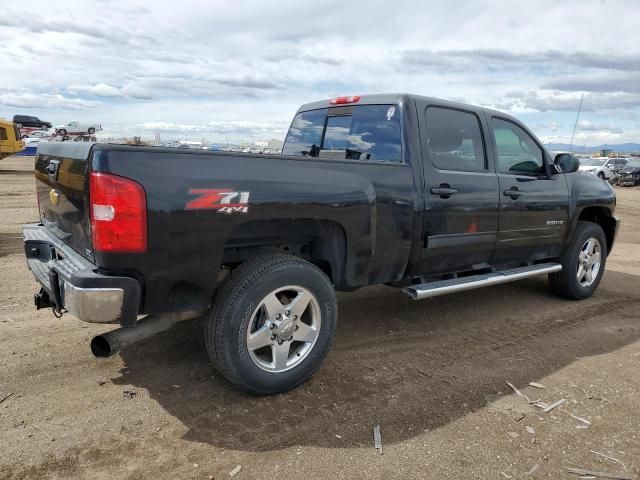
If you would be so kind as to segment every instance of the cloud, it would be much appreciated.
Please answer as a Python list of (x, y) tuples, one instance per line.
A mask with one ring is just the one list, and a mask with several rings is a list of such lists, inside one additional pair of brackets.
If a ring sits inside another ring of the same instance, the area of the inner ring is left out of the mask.
[[(580, 94), (574, 94), (532, 91), (524, 92), (510, 92), (506, 95), (507, 99), (492, 106), (504, 110), (511, 110), (524, 109), (541, 112), (568, 112), (577, 111), (580, 104)], [(618, 93), (595, 94), (589, 93), (584, 95), (581, 111), (600, 111), (610, 111), (620, 109), (631, 109), (640, 108), (640, 94)]]
[(67, 88), (71, 92), (84, 94), (101, 97), (121, 97), (123, 94), (122, 90), (113, 86), (102, 83), (97, 84), (81, 86), (83, 85), (73, 85)]
[[(403, 91), (490, 106), (510, 112), (531, 125), (559, 125), (558, 130), (542, 129), (549, 134), (570, 135), (581, 94), (585, 93), (584, 111), (593, 113), (593, 124), (631, 131), (628, 125), (640, 119), (640, 45), (637, 40), (640, 4), (624, 0), (597, 2), (542, 0), (527, 3), (498, 0), (459, 0), (455, 8), (443, 2), (367, 0), (325, 0), (322, 7), (294, 0), (282, 0), (276, 3), (248, 0), (241, 7), (225, 0), (184, 0), (177, 9), (174, 3), (156, 2), (151, 9), (145, 0), (81, 2), (77, 0), (58, 0), (54, 9), (47, 0), (33, 0), (23, 5), (7, 6), (0, 17), (0, 57), (9, 59), (3, 65), (0, 113), (4, 116), (47, 108), (46, 117), (56, 122), (66, 122), (69, 108), (75, 109), (74, 119), (92, 121), (97, 118), (121, 134), (153, 132), (141, 126), (151, 122), (164, 132), (195, 132), (206, 137), (266, 135), (286, 129), (295, 109), (304, 102), (340, 95)], [(604, 36), (588, 29), (594, 18), (616, 28)]]
[(576, 129), (588, 132), (596, 132), (612, 134), (620, 134), (624, 133), (624, 129), (610, 125), (594, 124), (593, 122), (586, 120), (580, 120), (577, 124)]
[(127, 43), (133, 43), (142, 41), (152, 44), (157, 42), (151, 35), (141, 35), (130, 31), (124, 30), (116, 25), (105, 23), (104, 18), (97, 21), (88, 21), (86, 17), (81, 17), (74, 19), (69, 17), (56, 19), (44, 18), (38, 13), (5, 9), (0, 19), (0, 26), (10, 27), (34, 33), (47, 33), (74, 34), (102, 41), (106, 41), (118, 44)]
[(608, 69), (623, 71), (640, 71), (640, 55), (632, 54), (610, 54), (606, 55), (582, 51), (570, 52), (563, 52), (555, 50), (548, 50), (539, 52), (498, 49), (445, 50), (437, 51), (427, 49), (404, 50), (400, 57), (402, 62), (406, 64), (440, 66), (462, 66), (470, 64), (483, 65), (487, 68), (509, 65), (515, 66), (522, 65), (538, 66), (543, 65), (547, 67), (562, 68), (569, 66), (585, 68)]
[[(558, 78), (547, 81), (542, 84), (542, 88), (566, 91), (608, 92), (624, 92), (636, 94), (640, 94), (640, 71), (632, 73), (614, 73), (590, 75), (575, 75)], [(640, 69), (640, 62), (637, 67)]]
[(22, 93), (10, 93), (6, 94), (0, 94), (0, 105), (23, 108), (42, 108), (49, 109), (54, 108), (66, 110), (71, 110), (89, 108), (95, 107), (99, 105), (97, 102), (89, 101), (77, 98), (71, 98), (65, 97), (59, 94), (44, 94)]

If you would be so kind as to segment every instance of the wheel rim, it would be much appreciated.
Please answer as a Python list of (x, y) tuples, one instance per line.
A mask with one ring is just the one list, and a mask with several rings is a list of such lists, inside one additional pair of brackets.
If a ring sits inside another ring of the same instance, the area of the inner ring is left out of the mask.
[(321, 321), (321, 312), (319, 304), (314, 295), (307, 289), (300, 286), (291, 285), (276, 289), (263, 298), (253, 313), (247, 328), (245, 343), (250, 357), (256, 366), (271, 373), (279, 373), (293, 368), (302, 362), (312, 350), (319, 336)]
[(579, 253), (577, 272), (577, 280), (582, 287), (589, 287), (595, 282), (601, 267), (601, 259), (602, 251), (600, 243), (598, 239), (591, 237), (583, 245)]

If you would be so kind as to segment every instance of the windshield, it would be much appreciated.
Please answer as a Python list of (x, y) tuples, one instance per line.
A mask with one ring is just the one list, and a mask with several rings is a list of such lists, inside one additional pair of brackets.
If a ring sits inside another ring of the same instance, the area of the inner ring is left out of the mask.
[(324, 109), (301, 112), (296, 116), (288, 133), (282, 153), (286, 155), (302, 155), (322, 158), (402, 162), (401, 145), (400, 113), (398, 107), (391, 105), (362, 105), (353, 107), (334, 109)]
[(604, 164), (606, 160), (604, 159), (580, 159), (580, 165), (583, 166), (595, 166), (595, 167), (604, 165)]
[(627, 167), (640, 168), (640, 160), (636, 159), (632, 160), (630, 160), (626, 163), (625, 167)]

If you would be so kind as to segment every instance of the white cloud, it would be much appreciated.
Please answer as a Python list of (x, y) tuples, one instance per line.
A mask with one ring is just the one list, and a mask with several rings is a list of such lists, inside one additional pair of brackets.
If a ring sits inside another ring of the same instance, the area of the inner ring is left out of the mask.
[[(121, 133), (146, 132), (149, 124), (168, 132), (194, 132), (214, 135), (261, 136), (285, 130), (298, 104), (335, 95), (405, 91), (492, 106), (509, 111), (551, 135), (570, 135), (573, 122), (563, 117), (576, 109), (582, 94), (586, 94), (582, 111), (608, 117), (593, 123), (628, 132), (631, 119), (640, 117), (640, 45), (637, 27), (640, 22), (640, 4), (626, 0), (557, 2), (552, 0), (524, 3), (505, 0), (459, 1), (453, 9), (447, 2), (400, 0), (323, 1), (321, 5), (289, 0), (272, 3), (255, 0), (241, 3), (218, 0), (186, 0), (182, 3), (156, 2), (151, 9), (145, 0), (88, 2), (80, 0), (59, 0), (54, 10), (46, 0), (33, 0), (25, 5), (6, 6), (0, 19), (0, 58), (10, 59), (3, 64), (0, 114), (11, 117), (14, 113), (44, 113), (54, 124), (69, 120), (67, 110), (74, 109), (77, 120), (100, 118), (105, 126)], [(615, 25), (615, 32), (605, 35), (592, 30), (593, 23)], [(597, 142), (596, 130), (583, 130)]]
[(102, 83), (99, 83), (94, 85), (70, 85), (67, 89), (72, 92), (101, 97), (121, 97), (123, 94), (122, 90), (117, 88), (113, 86)]
[(0, 94), (0, 105), (24, 108), (36, 108), (72, 110), (83, 109), (96, 107), (98, 103), (77, 98), (69, 98), (59, 94), (45, 94), (23, 93), (8, 93), (4, 94)]

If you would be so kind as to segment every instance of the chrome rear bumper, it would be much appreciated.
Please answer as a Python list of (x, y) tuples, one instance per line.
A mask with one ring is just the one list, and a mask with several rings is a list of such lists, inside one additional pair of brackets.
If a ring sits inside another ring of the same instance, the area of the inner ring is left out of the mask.
[(131, 326), (135, 324), (138, 314), (140, 298), (140, 286), (134, 278), (106, 275), (98, 272), (96, 266), (51, 233), (45, 226), (38, 224), (30, 224), (23, 227), (25, 253), (29, 267), (47, 295), (49, 304), (59, 313), (68, 312), (79, 319), (87, 322), (102, 323), (120, 322), (124, 326)]

